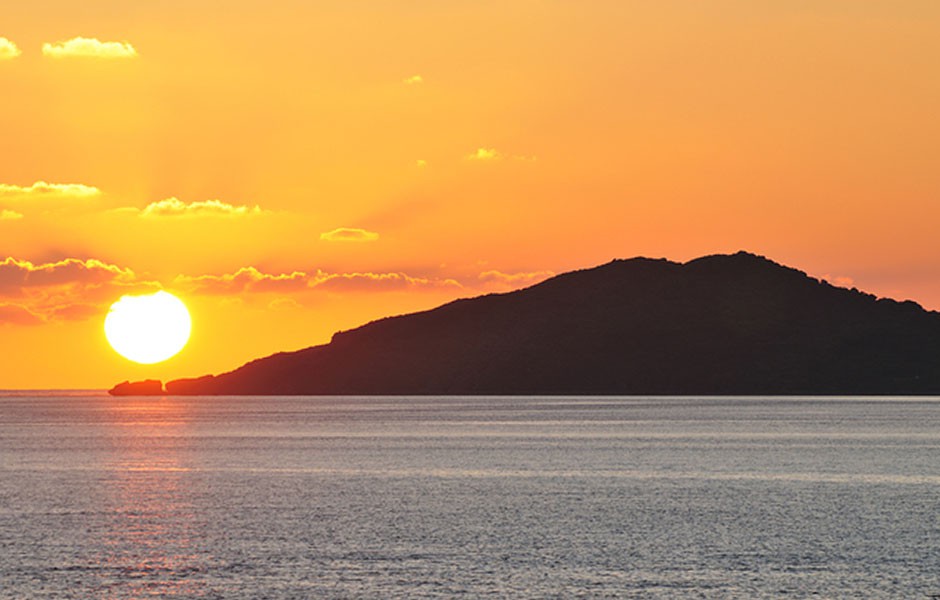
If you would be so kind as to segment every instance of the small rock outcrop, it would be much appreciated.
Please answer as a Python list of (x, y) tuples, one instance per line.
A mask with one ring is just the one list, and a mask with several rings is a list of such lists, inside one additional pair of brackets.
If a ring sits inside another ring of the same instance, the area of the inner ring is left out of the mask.
[(146, 380), (134, 382), (125, 381), (116, 385), (108, 391), (111, 396), (158, 396), (166, 394), (165, 393), (161, 380)]

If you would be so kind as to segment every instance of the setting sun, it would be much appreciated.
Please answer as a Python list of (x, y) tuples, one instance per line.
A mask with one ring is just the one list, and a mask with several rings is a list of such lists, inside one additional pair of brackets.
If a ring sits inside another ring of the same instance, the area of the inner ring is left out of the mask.
[(187, 343), (191, 330), (191, 320), (188, 310), (182, 301), (166, 291), (160, 291), (153, 294), (138, 296), (124, 296), (112, 305), (104, 323), (105, 336), (115, 351), (129, 360), (143, 364), (152, 364), (166, 360), (177, 354)]

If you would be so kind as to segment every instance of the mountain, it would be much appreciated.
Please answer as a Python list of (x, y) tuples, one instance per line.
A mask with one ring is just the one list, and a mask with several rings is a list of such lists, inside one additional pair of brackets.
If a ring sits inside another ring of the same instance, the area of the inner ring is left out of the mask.
[(594, 268), (566, 273), (524, 290), (455, 301), (432, 310), (384, 319), (333, 336), (331, 343), (256, 360), (226, 374), (168, 382), (167, 393), (183, 395), (402, 394), (624, 394), (940, 394), (940, 313), (927, 311), (911, 301), (900, 302), (834, 286), (759, 256), (742, 252), (732, 255), (713, 255), (683, 263), (642, 258), (614, 261)]

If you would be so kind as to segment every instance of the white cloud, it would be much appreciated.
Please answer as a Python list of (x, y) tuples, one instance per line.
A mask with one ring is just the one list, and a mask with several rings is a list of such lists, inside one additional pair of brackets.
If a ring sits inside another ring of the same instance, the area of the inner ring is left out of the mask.
[(202, 217), (206, 216), (223, 217), (239, 217), (259, 215), (264, 212), (258, 205), (251, 207), (245, 205), (237, 206), (217, 200), (197, 201), (188, 204), (176, 198), (172, 197), (167, 199), (155, 202), (148, 205), (139, 213), (141, 217)]
[(417, 74), (411, 76), (404, 79), (403, 82), (408, 85), (419, 85), (424, 83), (424, 80), (422, 76)]
[(81, 184), (56, 184), (43, 181), (38, 181), (29, 186), (22, 186), (10, 184), (0, 184), (0, 198), (9, 199), (40, 198), (88, 198), (97, 196), (102, 193), (98, 188)]
[(0, 60), (8, 60), (13, 59), (21, 55), (22, 52), (15, 43), (4, 37), (0, 37)]
[(69, 40), (53, 44), (45, 43), (42, 48), (42, 54), (53, 58), (76, 57), (107, 58), (132, 58), (138, 55), (136, 50), (129, 42), (102, 42), (95, 38), (76, 37)]
[(18, 220), (23, 218), (22, 214), (8, 209), (0, 210), (0, 221), (9, 220)]

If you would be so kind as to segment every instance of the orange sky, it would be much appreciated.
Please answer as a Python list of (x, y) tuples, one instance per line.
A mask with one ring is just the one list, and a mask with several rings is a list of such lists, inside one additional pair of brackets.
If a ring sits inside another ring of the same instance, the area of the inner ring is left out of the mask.
[[(105, 387), (124, 379), (173, 378), (227, 370), (258, 356), (325, 342), (333, 332), (383, 316), (432, 307), (450, 299), (517, 288), (555, 273), (637, 255), (682, 259), (745, 248), (820, 276), (940, 310), (940, 255), (935, 231), (940, 218), (940, 4), (934, 0), (780, 2), (675, 0), (329, 0), (163, 0), (159, 2), (34, 0), (0, 5), (0, 388)], [(108, 306), (123, 294), (161, 288), (178, 294), (193, 311), (193, 339), (180, 355), (160, 365), (136, 366), (112, 352), (101, 329)]]

